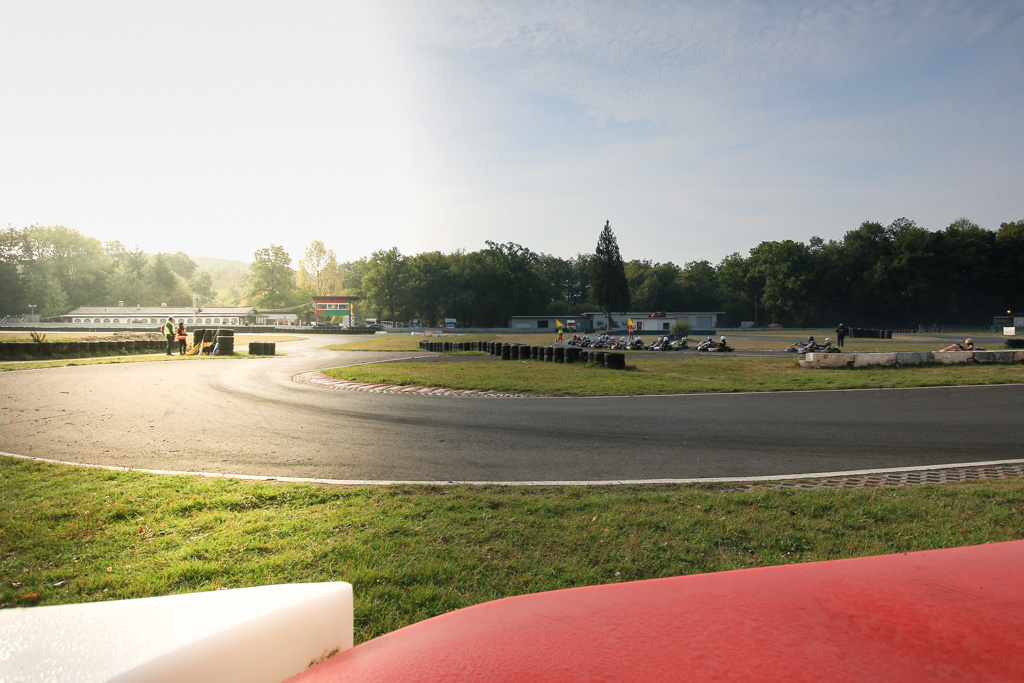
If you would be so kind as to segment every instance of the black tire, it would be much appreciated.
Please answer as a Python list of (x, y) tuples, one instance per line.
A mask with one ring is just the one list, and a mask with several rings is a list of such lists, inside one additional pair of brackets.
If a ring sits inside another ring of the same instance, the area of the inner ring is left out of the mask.
[(605, 353), (604, 363), (605, 367), (611, 369), (625, 369), (625, 355), (621, 353)]

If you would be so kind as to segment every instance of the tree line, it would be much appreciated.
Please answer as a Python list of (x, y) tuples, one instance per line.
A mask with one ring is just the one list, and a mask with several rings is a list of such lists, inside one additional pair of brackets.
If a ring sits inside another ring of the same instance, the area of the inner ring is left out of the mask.
[(593, 310), (674, 311), (720, 311), (723, 326), (736, 326), (742, 321), (790, 326), (831, 326), (840, 321), (863, 327), (915, 327), (919, 325), (990, 325), (993, 315), (1024, 309), (1024, 221), (1003, 223), (998, 230), (989, 230), (963, 218), (941, 230), (930, 231), (903, 217), (887, 225), (866, 221), (839, 240), (765, 241), (743, 255), (735, 252), (715, 264), (703, 259), (678, 265), (638, 259), (622, 262), (623, 280), (607, 290), (608, 275), (601, 265), (619, 253), (608, 223), (598, 237), (596, 251), (565, 258), (534, 251), (520, 244), (487, 241), (483, 250), (403, 254), (396, 247), (344, 262), (319, 240), (309, 245), (293, 270), (291, 256), (277, 244), (255, 252), (244, 288), (212, 291), (210, 276), (183, 253), (149, 255), (114, 242), (105, 244), (63, 227), (8, 228), (0, 234), (0, 313), (26, 313), (31, 302), (43, 316), (55, 316), (82, 305), (191, 305), (194, 292), (203, 304), (250, 305), (262, 310), (291, 310), (306, 318), (313, 312), (307, 304), (314, 295), (343, 293), (361, 296), (356, 315), (405, 322), (416, 319), (431, 327), (450, 316), (466, 327), (506, 327), (512, 315), (570, 316)]

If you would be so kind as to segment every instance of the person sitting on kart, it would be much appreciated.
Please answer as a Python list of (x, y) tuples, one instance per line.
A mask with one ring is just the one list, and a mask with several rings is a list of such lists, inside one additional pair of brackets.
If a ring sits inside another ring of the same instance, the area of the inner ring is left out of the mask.
[(800, 347), (797, 351), (801, 353), (812, 352), (820, 348), (818, 344), (815, 341), (813, 336), (809, 336), (807, 343)]
[(958, 342), (939, 350), (939, 352), (960, 351), (968, 351), (975, 350), (975, 347), (972, 338), (966, 338), (963, 344)]

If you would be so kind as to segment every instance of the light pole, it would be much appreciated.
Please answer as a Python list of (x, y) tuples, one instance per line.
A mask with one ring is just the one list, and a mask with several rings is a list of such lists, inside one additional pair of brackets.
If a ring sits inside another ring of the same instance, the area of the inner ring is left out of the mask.
[(29, 304), (30, 312), (30, 318), (31, 318), (30, 322), (35, 322), (34, 319), (34, 310), (36, 306), (37, 305)]

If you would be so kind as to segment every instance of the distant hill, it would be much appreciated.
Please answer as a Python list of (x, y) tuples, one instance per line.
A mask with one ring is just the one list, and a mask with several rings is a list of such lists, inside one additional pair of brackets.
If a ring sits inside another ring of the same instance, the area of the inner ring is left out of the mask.
[(242, 292), (246, 289), (246, 279), (249, 273), (249, 264), (241, 261), (204, 257), (189, 256), (197, 264), (198, 269), (210, 273), (214, 290), (219, 292), (234, 286)]

